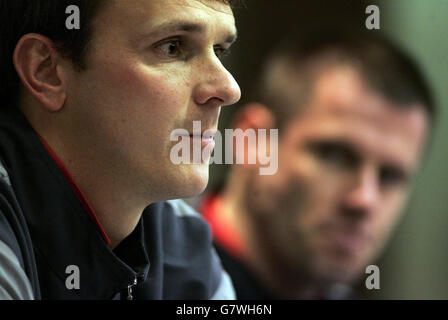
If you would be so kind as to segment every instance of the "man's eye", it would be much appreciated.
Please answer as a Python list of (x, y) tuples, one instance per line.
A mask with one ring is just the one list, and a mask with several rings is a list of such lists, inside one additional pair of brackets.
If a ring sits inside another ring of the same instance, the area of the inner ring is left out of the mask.
[(392, 186), (403, 185), (408, 181), (407, 176), (402, 170), (398, 169), (385, 167), (381, 169), (380, 174), (380, 178), (381, 184), (388, 186)]
[(157, 49), (164, 55), (171, 58), (182, 57), (186, 54), (183, 48), (183, 43), (181, 40), (177, 39), (173, 39), (162, 43), (157, 46)]
[(350, 152), (343, 147), (335, 144), (329, 143), (324, 143), (322, 144), (318, 144), (312, 145), (311, 149), (320, 161), (328, 165), (337, 167), (338, 168), (346, 168), (348, 169), (354, 167), (356, 164), (356, 157)]
[(230, 53), (230, 49), (227, 49), (220, 46), (214, 46), (214, 51), (216, 55), (219, 59), (222, 59)]
[(350, 156), (343, 152), (343, 151), (335, 149), (324, 149), (326, 150), (321, 150), (320, 156), (322, 157), (320, 158), (330, 164), (336, 165), (342, 167), (349, 167), (352, 163), (353, 162)]

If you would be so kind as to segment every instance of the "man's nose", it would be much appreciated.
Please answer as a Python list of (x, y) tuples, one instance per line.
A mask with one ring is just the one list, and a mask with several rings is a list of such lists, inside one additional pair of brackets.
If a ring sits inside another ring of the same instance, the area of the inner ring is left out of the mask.
[(371, 167), (366, 167), (360, 169), (355, 178), (353, 187), (349, 190), (347, 195), (345, 199), (345, 205), (347, 209), (358, 211), (369, 212), (373, 210), (378, 203), (380, 195), (379, 184), (378, 176), (375, 169)]
[(206, 68), (201, 68), (202, 74), (199, 76), (201, 80), (196, 87), (194, 95), (195, 102), (199, 105), (207, 105), (213, 107), (220, 107), (235, 104), (241, 99), (241, 91), (238, 84), (234, 78), (217, 57), (214, 57), (210, 63), (208, 63)]

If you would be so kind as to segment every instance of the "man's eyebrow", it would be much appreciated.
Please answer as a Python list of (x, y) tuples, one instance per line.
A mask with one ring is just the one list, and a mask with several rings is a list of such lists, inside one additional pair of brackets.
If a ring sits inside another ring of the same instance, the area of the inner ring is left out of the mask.
[(203, 25), (196, 23), (185, 21), (169, 21), (171, 22), (166, 22), (156, 26), (154, 26), (155, 31), (153, 31), (157, 33), (164, 32), (176, 32), (180, 31), (189, 32), (196, 32), (200, 33), (204, 32), (205, 29)]
[[(160, 24), (152, 27), (153, 31), (146, 34), (145, 37), (154, 37), (162, 34), (169, 33), (182, 32), (201, 33), (205, 33), (205, 26), (202, 24), (189, 21), (181, 20), (176, 21), (171, 21)], [(224, 40), (225, 43), (232, 43), (236, 41), (237, 37), (237, 30), (229, 32), (229, 33)]]

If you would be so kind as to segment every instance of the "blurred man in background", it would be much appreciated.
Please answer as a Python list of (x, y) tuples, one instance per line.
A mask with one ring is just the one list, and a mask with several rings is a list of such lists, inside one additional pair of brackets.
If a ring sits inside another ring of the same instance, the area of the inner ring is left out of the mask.
[[(231, 168), (226, 185), (221, 193), (209, 195), (201, 204), (201, 211), (212, 227), (216, 246), (226, 269), (232, 277), (239, 299), (325, 299), (350, 297), (350, 288), (381, 251), (398, 220), (409, 193), (413, 178), (419, 166), (434, 118), (434, 107), (428, 86), (415, 63), (396, 47), (383, 39), (362, 37), (321, 36), (299, 42), (289, 39), (288, 45), (277, 48), (269, 58), (256, 90), (253, 102), (242, 107), (235, 117), (234, 126), (243, 130), (279, 128), (278, 153), (278, 172), (273, 175), (259, 175), (260, 165), (238, 165)], [(245, 147), (246, 155), (260, 150)]]

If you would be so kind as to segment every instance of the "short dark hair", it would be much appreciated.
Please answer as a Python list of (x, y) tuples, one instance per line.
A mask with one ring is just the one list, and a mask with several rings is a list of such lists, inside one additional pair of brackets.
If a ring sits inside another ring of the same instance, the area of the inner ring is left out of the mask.
[[(323, 63), (327, 66), (347, 65), (357, 71), (368, 86), (398, 107), (407, 108), (416, 103), (426, 112), (431, 124), (434, 120), (436, 111), (431, 91), (423, 74), (414, 60), (396, 45), (382, 35), (356, 34), (346, 32), (320, 31), (322, 32), (311, 34), (307, 38), (295, 39), (290, 37), (269, 55), (266, 65), (252, 93), (251, 99), (262, 103), (268, 107), (275, 116), (277, 127), (281, 128), (297, 113), (313, 91), (312, 87), (317, 76), (315, 66)], [(274, 64), (283, 63), (287, 69), (282, 72), (284, 76), (289, 75), (295, 83), (294, 89), (295, 101), (290, 101), (282, 88), (280, 88), (268, 78), (272, 76)]]
[[(18, 42), (23, 35), (30, 33), (38, 33), (50, 38), (55, 44), (58, 51), (66, 57), (71, 59), (78, 71), (85, 69), (85, 58), (92, 35), (93, 20), (104, 5), (111, 2), (106, 0), (0, 0), (0, 33), (2, 38), (0, 48), (0, 76), (1, 80), (0, 93), (1, 108), (3, 104), (7, 105), (16, 103), (19, 94), (20, 82), (12, 62), (13, 53)], [(78, 30), (70, 30), (65, 27), (67, 17), (66, 8), (71, 5), (77, 5), (82, 15), (82, 27)], [(231, 0), (215, 0), (232, 6), (239, 1)]]

